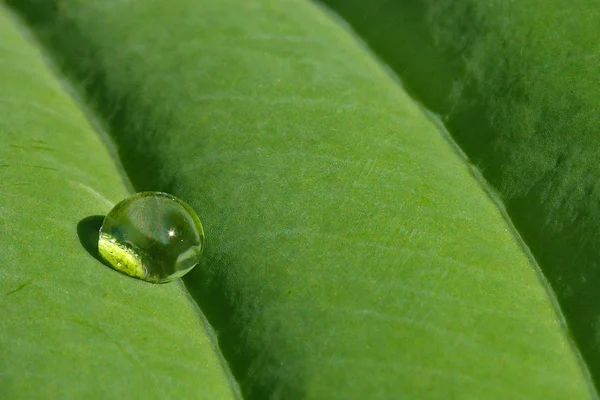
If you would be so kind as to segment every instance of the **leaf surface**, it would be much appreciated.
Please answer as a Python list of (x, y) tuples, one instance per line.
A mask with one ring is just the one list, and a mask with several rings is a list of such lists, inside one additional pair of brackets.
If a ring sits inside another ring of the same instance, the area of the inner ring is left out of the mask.
[(77, 233), (78, 222), (88, 217), (105, 213), (128, 192), (113, 158), (71, 95), (44, 63), (38, 49), (20, 34), (14, 21), (5, 10), (0, 9), (0, 225), (0, 395), (4, 398), (126, 398), (133, 394), (146, 398), (204, 397), (223, 399), (235, 398), (209, 329), (180, 285), (152, 285), (126, 277), (102, 265), (82, 248)]
[[(370, 399), (415, 398), (586, 398), (592, 396), (586, 372), (568, 338), (551, 296), (499, 207), (437, 125), (356, 37), (316, 4), (300, 0), (246, 2), (240, 0), (163, 2), (73, 1), (54, 2), (12, 2), (68, 79), (82, 94), (85, 103), (106, 126), (124, 170), (136, 190), (164, 190), (183, 198), (198, 211), (207, 232), (207, 247), (202, 264), (185, 278), (185, 287), (217, 332), (220, 354), (228, 362), (245, 398)], [(111, 273), (77, 250), (89, 266), (89, 285), (97, 284), (95, 274), (114, 277), (115, 301), (126, 301), (125, 293), (136, 288), (152, 298), (164, 290), (164, 298), (191, 314), (188, 319), (162, 305), (149, 310), (183, 318), (191, 338), (201, 344), (206, 332), (176, 286), (153, 287)], [(211, 352), (193, 367), (217, 378), (196, 374), (192, 390), (204, 390), (209, 382), (226, 383), (226, 371)], [(72, 232), (78, 219), (107, 209), (85, 209), (82, 216), (68, 210), (63, 230)], [(127, 321), (155, 321), (145, 308)], [(68, 199), (72, 190), (53, 184), (53, 190)], [(116, 163), (106, 173), (119, 183)], [(113, 202), (126, 191), (119, 192), (107, 192)], [(189, 357), (188, 351), (177, 342), (171, 345)], [(163, 376), (180, 375), (181, 368), (174, 368)], [(76, 280), (82, 276), (78, 269), (69, 269)], [(119, 334), (127, 338), (129, 324)], [(16, 327), (16, 313), (8, 314)]]
[(600, 55), (597, 42), (600, 9), (595, 1), (579, 0), (568, 5), (560, 1), (483, 2), (467, 0), (458, 2), (442, 0), (352, 1), (325, 0), (327, 4), (344, 18), (394, 71), (404, 79), (414, 96), (424, 102), (425, 106), (442, 117), (453, 137), (498, 194), (520, 234), (535, 257), (557, 298), (570, 332), (587, 364), (597, 386), (600, 381), (600, 280), (597, 237), (600, 230), (599, 139), (600, 84), (597, 78)]

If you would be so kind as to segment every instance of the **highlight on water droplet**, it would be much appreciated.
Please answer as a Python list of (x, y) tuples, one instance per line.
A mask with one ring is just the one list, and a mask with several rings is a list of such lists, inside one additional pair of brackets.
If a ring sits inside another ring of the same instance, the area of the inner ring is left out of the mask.
[(164, 283), (172, 281), (188, 273), (199, 261), (203, 250), (204, 234), (201, 222), (192, 208), (183, 201), (172, 195), (161, 192), (140, 192), (118, 203), (105, 217), (100, 232), (98, 243), (99, 254), (112, 268), (133, 277), (154, 283)]

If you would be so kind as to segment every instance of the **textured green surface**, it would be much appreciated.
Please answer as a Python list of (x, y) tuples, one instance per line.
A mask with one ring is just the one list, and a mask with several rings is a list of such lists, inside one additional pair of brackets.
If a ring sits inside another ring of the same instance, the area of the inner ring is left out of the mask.
[(411, 90), (428, 108), (442, 116), (451, 133), (499, 194), (516, 226), (534, 255), (556, 294), (573, 336), (596, 382), (600, 382), (600, 281), (598, 234), (600, 230), (600, 128), (599, 33), (600, 7), (596, 1), (580, 0), (573, 2), (531, 0), (512, 2), (501, 1), (401, 0), (388, 1), (326, 0), (328, 4), (348, 21), (388, 65), (401, 75)]
[(0, 352), (0, 397), (5, 399), (22, 398), (128, 398), (133, 394), (142, 398), (234, 398), (213, 340), (202, 322), (202, 318), (179, 285), (158, 286), (128, 278), (102, 265), (88, 254), (79, 242), (76, 228), (80, 220), (91, 215), (105, 213), (128, 192), (105, 147), (79, 108), (42, 61), (39, 50), (23, 38), (5, 12), (0, 9)]
[[(245, 398), (371, 399), (410, 398), (591, 398), (588, 380), (545, 287), (497, 207), (435, 125), (353, 36), (312, 3), (298, 0), (245, 2), (241, 0), (168, 2), (74, 1), (13, 2), (71, 83), (82, 90), (85, 101), (108, 128), (126, 172), (136, 190), (161, 190), (174, 193), (198, 209), (208, 235), (203, 264), (186, 276), (185, 285), (218, 334), (220, 353), (229, 363)], [(165, 317), (177, 320), (190, 338), (177, 340), (206, 345), (205, 332), (176, 286), (168, 285), (163, 291), (106, 270), (74, 243), (64, 244), (80, 218), (107, 211), (108, 206), (89, 194), (76, 203), (77, 188), (66, 188), (64, 171), (28, 197), (22, 192), (1, 193), (2, 224), (19, 230), (16, 208), (28, 210), (17, 215), (42, 221), (53, 213), (35, 209), (36, 201), (50, 207), (47, 197), (66, 198), (56, 204), (64, 214), (58, 233), (48, 232), (41, 222), (31, 229), (53, 245), (41, 256), (13, 239), (0, 255), (4, 274), (15, 280), (31, 265), (48, 272), (47, 258), (67, 269), (74, 284), (61, 273), (47, 284), (53, 295), (75, 291), (76, 284), (98, 287), (98, 279), (115, 280), (100, 287), (115, 294), (114, 302), (133, 307), (128, 294), (136, 290), (154, 300), (123, 321), (107, 320), (103, 328), (117, 329), (133, 351), (143, 351), (143, 343), (130, 337), (147, 334), (147, 327), (128, 332), (134, 322), (163, 326)], [(91, 163), (104, 156), (102, 166), (89, 169), (110, 176), (92, 188), (115, 202), (126, 192), (102, 147), (65, 139), (60, 150)], [(173, 368), (170, 379), (193, 376), (189, 390), (201, 391), (227, 382), (220, 363), (198, 357), (198, 361)], [(17, 379), (34, 373), (50, 380), (37, 366), (13, 366), (30, 347), (13, 345), (3, 367)], [(17, 303), (2, 322), (16, 331), (9, 337), (22, 337), (22, 319), (30, 313), (29, 303)], [(56, 365), (71, 368), (82, 360), (53, 353), (49, 342), (36, 347)], [(191, 359), (193, 352), (175, 342), (168, 363)], [(90, 297), (89, 305), (71, 304), (90, 320), (103, 300)], [(46, 125), (13, 112), (10, 116), (25, 128)], [(47, 318), (34, 327), (42, 333), (65, 326)], [(76, 380), (83, 388), (96, 382), (91, 374)], [(148, 369), (141, 367), (132, 373), (139, 383)], [(24, 299), (43, 308), (49, 298)], [(58, 381), (68, 386), (73, 377), (63, 373)], [(19, 259), (10, 252), (26, 252), (28, 263)], [(115, 345), (107, 339), (97, 339), (97, 346)], [(65, 209), (65, 204), (80, 204), (80, 210)], [(49, 164), (68, 169), (66, 160)], [(42, 178), (22, 172), (32, 183)], [(21, 91), (24, 99), (41, 97)], [(12, 133), (14, 122), (0, 128)], [(6, 85), (28, 85), (8, 79)], [(123, 390), (116, 380), (112, 392)], [(75, 144), (87, 148), (74, 153)], [(101, 373), (116, 373), (112, 366)]]

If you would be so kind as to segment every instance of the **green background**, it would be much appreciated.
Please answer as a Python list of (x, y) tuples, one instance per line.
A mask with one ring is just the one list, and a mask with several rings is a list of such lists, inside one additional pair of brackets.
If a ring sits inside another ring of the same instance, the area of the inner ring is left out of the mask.
[[(0, 360), (0, 394), (7, 398), (121, 397), (230, 399), (553, 398), (596, 398), (594, 383), (600, 368), (600, 313), (595, 239), (598, 231), (597, 142), (597, 7), (591, 2), (563, 2), (387, 1), (224, 0), (226, 1), (5, 1), (0, 9)], [(81, 237), (85, 227), (130, 193), (144, 190), (164, 190), (184, 199), (198, 212), (206, 231), (207, 247), (201, 264), (179, 283), (153, 285), (125, 277), (99, 263)]]

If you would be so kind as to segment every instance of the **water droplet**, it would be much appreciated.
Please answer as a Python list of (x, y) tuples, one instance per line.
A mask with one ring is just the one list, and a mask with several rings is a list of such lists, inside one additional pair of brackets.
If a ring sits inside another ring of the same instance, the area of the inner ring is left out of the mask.
[(155, 283), (166, 283), (185, 275), (198, 263), (203, 249), (204, 234), (200, 220), (191, 207), (181, 200), (169, 194), (160, 192), (140, 192), (120, 202), (107, 214), (101, 227), (98, 247), (100, 255), (115, 269), (130, 276)]

